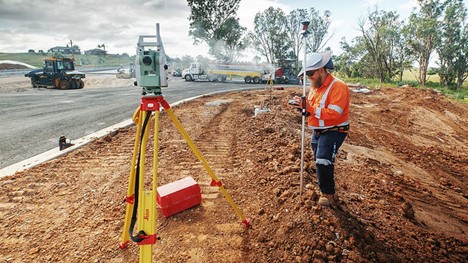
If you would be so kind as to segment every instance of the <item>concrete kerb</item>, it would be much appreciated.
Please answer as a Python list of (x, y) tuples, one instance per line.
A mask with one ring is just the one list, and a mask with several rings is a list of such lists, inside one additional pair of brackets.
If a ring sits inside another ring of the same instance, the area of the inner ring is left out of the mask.
[[(58, 146), (55, 148), (22, 161), (11, 165), (4, 168), (0, 169), (0, 178), (11, 175), (24, 170), (32, 168), (40, 164), (45, 162), (67, 154), (93, 141), (104, 137), (115, 132), (121, 128), (127, 128), (134, 125), (133, 121), (130, 119), (124, 121), (101, 130), (78, 139), (72, 141), (74, 145), (61, 151), (59, 150)], [(258, 87), (246, 88), (248, 89), (238, 90), (234, 89), (215, 92), (210, 93), (193, 97), (178, 101), (169, 105), (172, 107), (175, 107), (187, 102), (200, 98), (217, 94), (227, 93), (234, 92), (239, 92), (249, 90), (259, 89)]]

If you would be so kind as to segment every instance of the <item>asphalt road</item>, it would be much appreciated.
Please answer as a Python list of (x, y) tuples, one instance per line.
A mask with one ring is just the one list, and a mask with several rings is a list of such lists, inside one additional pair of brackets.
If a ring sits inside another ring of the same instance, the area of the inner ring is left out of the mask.
[[(69, 139), (74, 140), (93, 133), (102, 129), (129, 119), (140, 103), (141, 95), (141, 87), (122, 87), (102, 88), (75, 90), (33, 89), (22, 92), (2, 93), (0, 97), (0, 169), (29, 158), (58, 146), (58, 140), (62, 135)], [(170, 79), (169, 87), (161, 89), (165, 99), (170, 103), (209, 93), (226, 91), (265, 88), (262, 84), (247, 84), (240, 82), (213, 83), (209, 82), (186, 82), (178, 78)]]

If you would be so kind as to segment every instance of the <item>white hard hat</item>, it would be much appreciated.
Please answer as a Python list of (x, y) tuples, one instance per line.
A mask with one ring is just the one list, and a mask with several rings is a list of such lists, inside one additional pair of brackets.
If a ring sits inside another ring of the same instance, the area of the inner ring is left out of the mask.
[[(329, 69), (333, 69), (334, 68), (333, 63), (331, 59), (331, 53), (329, 52), (321, 52), (319, 53), (313, 52), (306, 55), (306, 72), (309, 71), (318, 69), (324, 67)], [(303, 75), (303, 69), (301, 69), (301, 70), (298, 75), (298, 76)]]

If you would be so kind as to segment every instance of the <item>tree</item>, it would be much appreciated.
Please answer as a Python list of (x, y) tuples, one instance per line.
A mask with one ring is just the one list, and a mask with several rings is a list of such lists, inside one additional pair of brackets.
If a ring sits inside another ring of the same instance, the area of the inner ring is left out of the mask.
[(257, 13), (254, 20), (254, 31), (249, 33), (249, 37), (251, 40), (254, 47), (261, 55), (265, 57), (268, 63), (274, 63), (279, 59), (285, 59), (287, 50), (290, 45), (286, 29), (286, 18), (282, 9), (270, 7), (262, 12)]
[(338, 56), (336, 56), (334, 62), (336, 70), (344, 74), (349, 77), (360, 78), (375, 78), (377, 74), (376, 68), (372, 59), (367, 50), (366, 43), (363, 36), (356, 36), (351, 42), (351, 44), (347, 43), (346, 39), (344, 37), (340, 43), (343, 53)]
[(213, 39), (209, 42), (210, 50), (210, 54), (214, 55), (218, 60), (226, 62), (231, 62), (237, 60), (243, 50), (245, 50), (245, 40), (242, 39), (247, 29), (239, 24), (239, 19), (231, 17), (227, 19), (225, 23), (221, 27), (217, 29), (215, 35), (220, 36), (224, 36), (223, 39)]
[(188, 55), (186, 55), (181, 58), (181, 65), (180, 65), (182, 69), (185, 69), (190, 67), (190, 64), (194, 62), (195, 61), (194, 58)]
[(300, 33), (302, 29), (301, 23), (305, 21), (309, 21), (307, 13), (307, 10), (303, 9), (296, 9), (292, 10), (286, 18), (286, 30), (289, 40), (291, 50), (291, 54), (289, 57), (296, 60), (295, 65), (297, 69), (299, 62), (299, 53), (303, 45), (302, 37)]
[(253, 63), (255, 64), (259, 64), (261, 61), (261, 57), (257, 55), (255, 55), (252, 60)]
[(359, 26), (367, 52), (370, 56), (375, 66), (377, 72), (377, 76), (381, 82), (387, 82), (393, 78), (402, 66), (403, 62), (398, 60), (405, 58), (400, 54), (404, 51), (402, 50), (401, 27), (402, 23), (398, 20), (399, 16), (395, 12), (379, 11), (377, 9), (369, 14), (368, 20), (362, 19), (359, 24)]
[(208, 68), (208, 65), (212, 63), (212, 59), (211, 61), (208, 57), (201, 56), (203, 55), (199, 55), (196, 57), (196, 61), (201, 64), (202, 68)]
[(413, 68), (413, 63), (416, 59), (416, 58), (407, 46), (408, 40), (403, 32), (404, 24), (402, 21), (401, 27), (398, 32), (395, 36), (395, 44), (394, 46), (395, 50), (394, 54), (396, 73), (398, 77), (399, 82), (403, 82), (403, 75), (405, 70)]
[(205, 41), (210, 47), (210, 54), (221, 60), (231, 60), (237, 56), (239, 52), (245, 49), (242, 36), (245, 32), (246, 28), (239, 25), (239, 20), (235, 17), (239, 6), (240, 0), (220, 0), (216, 1), (206, 0), (187, 0), (189, 6), (191, 11), (189, 18), (190, 24), (190, 28), (189, 35), (193, 37), (195, 45)]
[(466, 8), (461, 0), (449, 0), (448, 4), (446, 8), (441, 28), (441, 43), (436, 49), (440, 60), (438, 74), (442, 83), (447, 87), (453, 86), (456, 82), (455, 89), (460, 88), (467, 76), (467, 68), (468, 48), (465, 44), (468, 40), (467, 34), (466, 21), (467, 12)]
[(327, 41), (324, 42), (325, 36), (327, 35), (330, 24), (330, 11), (325, 11), (323, 17), (320, 16), (319, 12), (312, 8), (310, 10), (302, 9), (296, 9), (290, 12), (290, 13), (286, 18), (286, 29), (289, 43), (291, 48), (289, 58), (296, 59), (296, 67), (298, 66), (299, 60), (299, 53), (303, 45), (302, 36), (300, 33), (302, 30), (302, 22), (309, 21), (309, 33), (307, 40), (307, 52), (314, 52), (322, 50)]
[(330, 18), (331, 12), (327, 10), (324, 13), (323, 17), (320, 16), (319, 12), (312, 8), (311, 7), (309, 14), (309, 22), (310, 20), (309, 30), (311, 33), (308, 39), (308, 50), (313, 52), (322, 50), (328, 41), (324, 41), (325, 37), (328, 33), (328, 30), (331, 22)]
[(467, 71), (468, 63), (467, 61), (468, 57), (468, 49), (467, 45), (468, 39), (468, 29), (465, 24), (463, 32), (463, 36), (460, 42), (462, 53), (460, 54), (460, 58), (457, 62), (456, 64), (457, 74), (457, 89), (460, 88), (468, 76), (468, 69)]
[(362, 77), (361, 73), (355, 70), (359, 67), (355, 66), (360, 62), (363, 52), (364, 53), (365, 49), (358, 49), (356, 44), (353, 43), (353, 41), (359, 41), (359, 39), (363, 37), (357, 37), (353, 39), (351, 44), (348, 43), (344, 37), (340, 42), (340, 46), (343, 52), (333, 60), (334, 62), (335, 70), (347, 76), (348, 78), (353, 77)]
[(441, 4), (439, 0), (418, 0), (420, 8), (419, 12), (413, 11), (409, 18), (409, 22), (403, 31), (407, 37), (410, 51), (418, 58), (419, 68), (419, 74), (418, 79), (420, 84), (424, 86), (427, 80), (426, 78), (428, 70), (428, 67), (431, 55), (440, 41), (440, 24), (438, 20), (443, 12), (444, 4)]

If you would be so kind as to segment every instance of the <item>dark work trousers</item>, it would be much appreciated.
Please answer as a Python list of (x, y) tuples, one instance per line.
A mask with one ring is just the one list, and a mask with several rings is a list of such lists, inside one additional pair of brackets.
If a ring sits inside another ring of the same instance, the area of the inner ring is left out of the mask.
[(341, 146), (347, 135), (347, 133), (340, 132), (336, 131), (331, 131), (320, 134), (313, 133), (311, 143), (314, 154), (314, 159), (316, 166), (319, 187), (321, 192), (325, 194), (335, 194), (334, 169), (334, 165), (335, 157), (340, 146)]

